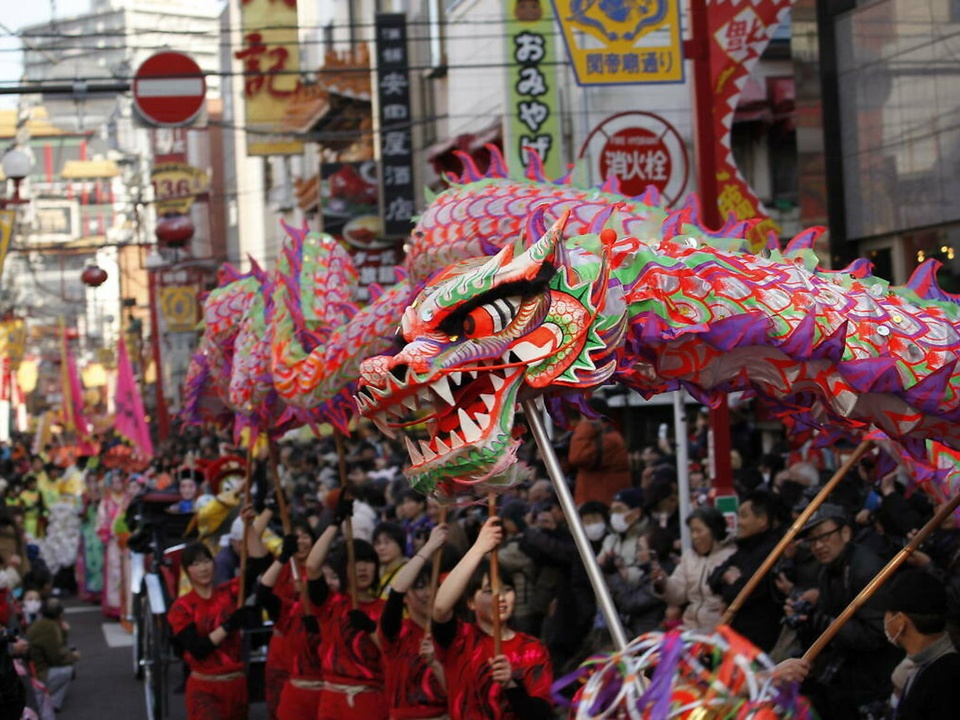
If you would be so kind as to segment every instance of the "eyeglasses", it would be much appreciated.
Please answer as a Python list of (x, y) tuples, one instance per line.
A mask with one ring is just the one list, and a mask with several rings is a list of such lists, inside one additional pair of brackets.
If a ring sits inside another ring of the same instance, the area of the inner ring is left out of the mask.
[(842, 526), (813, 537), (808, 537), (805, 542), (811, 547), (819, 543), (825, 543), (828, 538), (842, 530)]

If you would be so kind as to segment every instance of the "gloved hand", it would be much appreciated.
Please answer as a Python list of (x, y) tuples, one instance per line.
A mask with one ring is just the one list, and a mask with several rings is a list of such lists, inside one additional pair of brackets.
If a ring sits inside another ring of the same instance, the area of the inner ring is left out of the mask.
[(301, 621), (303, 626), (307, 633), (318, 635), (320, 631), (318, 620), (313, 614), (301, 616)]
[(260, 613), (259, 608), (248, 606), (244, 606), (233, 611), (228, 618), (220, 624), (227, 632), (249, 628), (257, 627), (260, 623)]
[(283, 538), (281, 551), (277, 559), (282, 564), (286, 564), (296, 553), (298, 549), (298, 542), (296, 534), (288, 534)]
[(376, 631), (376, 623), (365, 613), (360, 609), (348, 611), (348, 623), (350, 627), (361, 632), (372, 633)]
[(263, 510), (269, 510), (275, 514), (278, 512), (279, 505), (277, 499), (275, 491), (271, 490), (263, 499)]
[(354, 499), (348, 495), (345, 491), (342, 491), (334, 511), (333, 524), (339, 526), (348, 518), (351, 518), (353, 514)]

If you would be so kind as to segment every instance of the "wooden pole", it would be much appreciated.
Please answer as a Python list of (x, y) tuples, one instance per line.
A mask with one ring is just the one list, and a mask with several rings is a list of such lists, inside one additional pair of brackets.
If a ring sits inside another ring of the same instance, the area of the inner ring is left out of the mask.
[(728, 608), (721, 619), (720, 624), (730, 624), (744, 603), (771, 569), (819, 506), (823, 504), (838, 484), (871, 446), (871, 441), (863, 441), (848, 458), (796, 519), (767, 558), (745, 585)]
[[(268, 438), (268, 470), (273, 482), (283, 529), (285, 537), (292, 532), (292, 524), (290, 518), (289, 507), (281, 483), (278, 470), (279, 462), (276, 444), (273, 438)], [(301, 577), (295, 556), (289, 560), (294, 582), (298, 585), (300, 601), (305, 614), (310, 614), (310, 603), (305, 580)]]
[[(425, 637), (431, 637), (432, 631), (432, 611), (438, 587), (441, 562), (442, 558), (442, 546), (435, 551), (433, 556), (429, 589), (429, 611), (427, 617), (425, 628)], [(440, 525), (447, 523), (447, 514), (448, 508), (444, 505), (440, 507)]]
[[(352, 522), (352, 518), (346, 518), (343, 523), (343, 529), (347, 552), (347, 577), (352, 609), (357, 609), (359, 604), (356, 575), (356, 565)], [(341, 483), (341, 493), (349, 492), (346, 465), (345, 451), (342, 433), (338, 429), (334, 429), (334, 433), (339, 461), (339, 471)]]
[[(490, 553), (489, 568), (489, 577), (491, 588), (492, 615), (494, 650), (494, 657), (502, 655), (502, 626), (500, 614), (500, 601), (502, 589), (500, 580), (498, 552), (496, 548)], [(491, 491), (488, 495), (488, 517), (496, 517), (496, 496)]]
[[(237, 609), (242, 607), (246, 599), (244, 593), (248, 554), (248, 540), (250, 529), (249, 520), (243, 519), (243, 532), (240, 563), (239, 588), (237, 599)], [(240, 503), (240, 512), (242, 518), (245, 505), (248, 501), (253, 470), (253, 462), (254, 458), (253, 449), (254, 444), (252, 438), (248, 442), (247, 463)]]
[(960, 505), (960, 493), (946, 504), (942, 505), (932, 519), (923, 526), (914, 537), (860, 592), (854, 599), (809, 648), (802, 658), (812, 663), (843, 626), (876, 592), (926, 539), (933, 531), (942, 526), (944, 522)]

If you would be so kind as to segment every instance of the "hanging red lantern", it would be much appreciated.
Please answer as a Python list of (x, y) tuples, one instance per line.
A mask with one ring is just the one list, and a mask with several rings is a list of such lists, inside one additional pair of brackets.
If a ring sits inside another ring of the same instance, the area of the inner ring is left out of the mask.
[(97, 265), (90, 265), (85, 268), (81, 275), (81, 281), (87, 286), (95, 288), (100, 286), (108, 279), (108, 273)]
[(188, 216), (180, 214), (167, 214), (158, 219), (155, 232), (159, 243), (164, 247), (175, 248), (183, 248), (192, 238), (195, 231), (195, 225)]

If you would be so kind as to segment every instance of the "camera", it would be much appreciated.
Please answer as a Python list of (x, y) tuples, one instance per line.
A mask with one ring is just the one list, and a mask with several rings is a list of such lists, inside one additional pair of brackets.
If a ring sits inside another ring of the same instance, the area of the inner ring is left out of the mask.
[(794, 601), (793, 607), (794, 615), (785, 615), (782, 619), (782, 623), (795, 630), (802, 626), (808, 616), (814, 611), (815, 603), (804, 600)]

